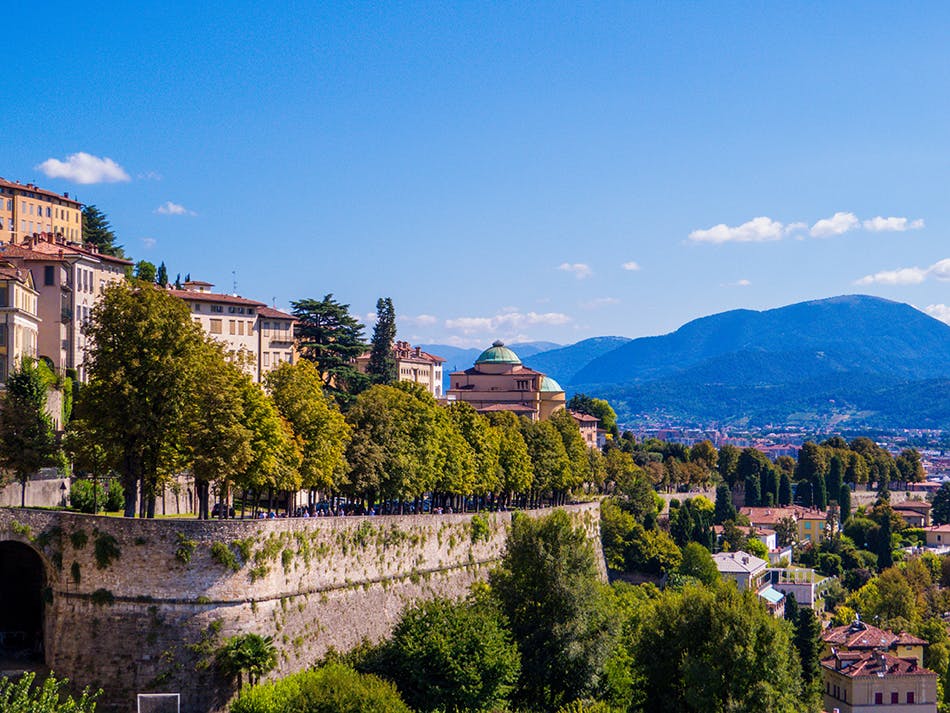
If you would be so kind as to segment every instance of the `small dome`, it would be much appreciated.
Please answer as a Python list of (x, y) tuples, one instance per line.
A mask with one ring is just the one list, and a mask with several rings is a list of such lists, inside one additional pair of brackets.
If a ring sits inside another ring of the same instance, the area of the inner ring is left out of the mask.
[(503, 342), (499, 340), (494, 342), (492, 346), (481, 353), (474, 364), (508, 364), (519, 365), (522, 363), (518, 356), (511, 350), (504, 346)]
[(550, 377), (546, 376), (542, 378), (540, 390), (542, 392), (564, 392), (563, 388), (559, 385), (557, 381)]

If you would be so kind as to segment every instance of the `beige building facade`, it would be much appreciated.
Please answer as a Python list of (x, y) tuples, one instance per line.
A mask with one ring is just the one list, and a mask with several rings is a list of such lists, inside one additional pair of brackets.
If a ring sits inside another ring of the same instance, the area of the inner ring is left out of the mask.
[(0, 260), (0, 383), (5, 383), (10, 373), (16, 369), (24, 357), (36, 359), (40, 321), (37, 310), (39, 294), (34, 287), (31, 271), (17, 268), (10, 262)]
[(449, 401), (465, 401), (480, 412), (509, 411), (526, 416), (535, 421), (546, 420), (557, 411), (565, 407), (565, 392), (554, 380), (540, 372), (525, 367), (518, 356), (500, 341), (496, 341), (479, 356), (472, 368), (462, 371), (452, 372), (450, 376), (450, 387), (446, 393)]
[(224, 344), (229, 359), (240, 366), (255, 382), (261, 382), (265, 374), (285, 362), (292, 363), (296, 360), (293, 334), (294, 316), (269, 307), (264, 303), (239, 296), (212, 292), (213, 283), (198, 281), (188, 281), (183, 284), (181, 289), (169, 289), (170, 293), (181, 299), (188, 305), (194, 321), (212, 338)]
[(84, 358), (87, 345), (83, 327), (109, 283), (124, 279), (131, 261), (101, 254), (91, 246), (83, 246), (70, 242), (60, 235), (28, 235), (17, 244), (0, 244), (0, 260), (6, 260), (19, 269), (31, 271), (33, 284), (38, 293), (37, 310), (41, 323), (37, 345), (38, 356), (46, 359), (58, 373), (73, 368), (81, 382), (87, 380)]
[[(426, 352), (418, 346), (413, 347), (407, 341), (397, 341), (393, 346), (393, 355), (396, 361), (399, 381), (411, 382), (423, 386), (434, 398), (439, 399), (443, 398), (443, 369), (444, 359)], [(366, 374), (370, 358), (370, 352), (366, 352), (354, 360), (357, 370)]]
[(0, 241), (19, 243), (27, 236), (42, 234), (61, 235), (66, 240), (76, 243), (82, 243), (82, 204), (67, 193), (61, 195), (38, 187), (31, 183), (23, 184), (0, 178)]
[(837, 651), (821, 661), (824, 710), (845, 713), (937, 713), (937, 674), (920, 666), (915, 659), (901, 658), (882, 651), (868, 652), (850, 652)]

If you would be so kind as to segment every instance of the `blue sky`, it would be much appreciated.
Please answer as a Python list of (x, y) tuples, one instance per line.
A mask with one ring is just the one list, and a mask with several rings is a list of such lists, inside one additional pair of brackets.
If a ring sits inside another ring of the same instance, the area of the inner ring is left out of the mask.
[(600, 334), (639, 336), (668, 332), (697, 316), (740, 307), (759, 309), (857, 291), (907, 302), (950, 321), (950, 203), (947, 199), (950, 6), (936, 3), (528, 3), (138, 3), (50, 3), (41, 8), (17, 2), (4, 11), (9, 38), (0, 126), (0, 176), (72, 193), (107, 212), (128, 253), (231, 290), (287, 309), (291, 300), (333, 293), (365, 319), (380, 295), (393, 297), (402, 339), (477, 347), (500, 337), (568, 342)]

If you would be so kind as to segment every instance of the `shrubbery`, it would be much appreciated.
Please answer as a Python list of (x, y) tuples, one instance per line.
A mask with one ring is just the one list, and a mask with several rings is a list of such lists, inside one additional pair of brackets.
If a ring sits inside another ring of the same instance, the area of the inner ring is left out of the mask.
[(0, 678), (0, 710), (4, 713), (94, 713), (96, 706), (95, 700), (101, 692), (91, 693), (87, 688), (77, 699), (63, 692), (69, 682), (65, 679), (57, 679), (52, 675), (48, 676), (41, 685), (34, 685), (35, 673), (29, 672), (14, 681), (4, 677)]
[(231, 707), (231, 713), (411, 713), (392, 684), (370, 674), (360, 674), (344, 664), (332, 663), (319, 669), (290, 675), (277, 681), (246, 688)]
[(115, 512), (122, 509), (124, 502), (124, 493), (121, 484), (116, 480), (109, 480), (107, 489), (102, 482), (95, 482), (85, 479), (77, 479), (72, 484), (70, 489), (69, 500), (72, 508), (84, 513), (93, 513), (97, 511)]

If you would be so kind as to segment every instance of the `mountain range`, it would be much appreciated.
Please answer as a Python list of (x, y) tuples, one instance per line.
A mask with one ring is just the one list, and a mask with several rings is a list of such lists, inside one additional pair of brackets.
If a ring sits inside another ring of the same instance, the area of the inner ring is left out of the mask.
[[(545, 343), (509, 344), (527, 365), (554, 377), (570, 393), (581, 392), (609, 400), (617, 411), (620, 421), (627, 424), (668, 421), (701, 425), (777, 425), (933, 428), (950, 428), (950, 326), (908, 305), (870, 296), (854, 295), (804, 302), (766, 311), (734, 310), (693, 320), (668, 335), (630, 339), (623, 337), (597, 337), (566, 346), (540, 347)], [(435, 344), (422, 347), (448, 359), (446, 372), (470, 367), (480, 350), (459, 350)]]

